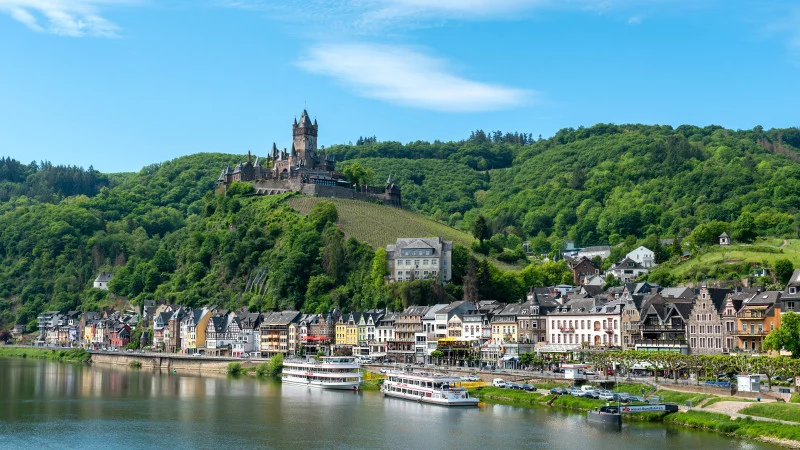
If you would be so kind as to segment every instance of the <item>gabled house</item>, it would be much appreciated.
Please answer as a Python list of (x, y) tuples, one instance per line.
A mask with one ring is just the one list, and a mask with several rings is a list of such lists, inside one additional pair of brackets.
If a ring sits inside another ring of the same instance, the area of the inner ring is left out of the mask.
[(122, 348), (128, 345), (130, 341), (131, 335), (131, 330), (129, 326), (125, 324), (118, 324), (113, 327), (110, 332), (110, 346), (117, 348)]
[(697, 296), (687, 322), (687, 336), (691, 354), (717, 354), (730, 352), (729, 340), (725, 338), (728, 334), (723, 319), (723, 314), (728, 296), (733, 293), (730, 289), (710, 288), (704, 285)]
[(636, 350), (655, 351), (678, 351), (684, 354), (689, 354), (689, 346), (686, 340), (686, 324), (693, 305), (693, 301), (675, 301), (678, 299), (665, 299), (659, 293), (646, 297), (640, 312), (640, 338), (634, 342)]
[(288, 355), (291, 351), (289, 341), (290, 325), (298, 322), (301, 316), (300, 311), (284, 311), (280, 312), (265, 313), (260, 328), (260, 350), (263, 357), (270, 357), (279, 354)]
[(626, 254), (625, 258), (632, 260), (641, 265), (642, 267), (649, 268), (656, 266), (655, 256), (653, 251), (643, 246), (637, 248)]
[(93, 283), (93, 286), (95, 289), (108, 290), (109, 283), (113, 277), (113, 274), (102, 271), (96, 278)]
[(242, 312), (237, 315), (239, 333), (237, 338), (232, 347), (231, 356), (236, 357), (241, 357), (246, 354), (251, 355), (255, 353), (260, 353), (259, 346), (259, 328), (263, 318), (260, 313), (256, 313)]
[(630, 258), (627, 257), (612, 266), (609, 271), (612, 275), (623, 283), (629, 283), (633, 282), (643, 275), (648, 273), (649, 269), (643, 266), (639, 263)]
[(719, 237), (719, 242), (721, 246), (725, 246), (730, 245), (731, 241), (729, 235), (728, 236), (726, 232), (723, 232)]
[(793, 273), (781, 297), (781, 313), (792, 311), (796, 313), (800, 313), (800, 269), (796, 269)]
[(583, 284), (585, 278), (593, 276), (599, 275), (600, 271), (588, 257), (580, 257), (569, 262), (569, 267), (573, 274), (573, 284), (578, 285)]

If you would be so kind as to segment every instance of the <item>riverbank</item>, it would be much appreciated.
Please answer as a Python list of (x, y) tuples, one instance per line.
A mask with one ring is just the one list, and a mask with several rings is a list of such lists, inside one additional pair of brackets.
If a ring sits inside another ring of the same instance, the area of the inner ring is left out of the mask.
[(90, 354), (86, 350), (80, 349), (44, 349), (32, 348), (10, 347), (0, 347), (0, 358), (22, 358), (43, 359), (62, 362), (84, 362), (90, 359)]
[[(780, 403), (759, 403), (759, 408), (749, 410), (759, 412), (766, 418), (752, 417), (740, 413), (734, 418), (722, 413), (693, 409), (672, 413), (657, 412), (626, 415), (625, 421), (661, 422), (685, 427), (713, 431), (729, 436), (757, 440), (790, 448), (800, 448), (800, 423), (775, 422), (768, 418), (772, 409), (781, 409), (779, 417), (796, 419), (800, 414), (800, 406), (788, 405)], [(471, 395), (475, 395), (484, 402), (526, 408), (536, 408), (547, 407), (586, 412), (605, 405), (606, 401), (566, 395), (555, 396), (547, 391), (530, 392), (491, 387), (470, 388)], [(661, 388), (654, 393), (668, 401), (685, 397), (686, 393)], [(709, 399), (710, 404), (726, 401), (731, 397), (723, 397), (718, 401), (713, 401), (718, 397), (711, 395), (704, 395), (703, 400)], [(785, 412), (787, 406), (798, 410)], [(646, 385), (642, 385), (641, 389), (654, 389)], [(632, 390), (638, 386), (630, 385), (628, 390)], [(746, 400), (744, 407), (753, 403)], [(798, 415), (788, 415), (794, 412)]]

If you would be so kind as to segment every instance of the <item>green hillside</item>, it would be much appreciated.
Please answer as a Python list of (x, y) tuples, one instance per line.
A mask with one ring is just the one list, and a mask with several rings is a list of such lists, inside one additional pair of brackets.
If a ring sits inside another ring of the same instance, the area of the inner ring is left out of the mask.
[(778, 260), (787, 259), (795, 263), (800, 262), (800, 240), (796, 239), (785, 240), (772, 238), (758, 239), (754, 244), (736, 244), (728, 246), (721, 246), (715, 245), (694, 252), (690, 258), (684, 261), (675, 260), (662, 264), (652, 277), (656, 279), (666, 275), (667, 279), (676, 282), (682, 282), (703, 281), (707, 279), (729, 279), (733, 280), (747, 278), (752, 274), (753, 269), (760, 266), (771, 270)]
[(430, 237), (439, 236), (469, 248), (474, 240), (470, 234), (445, 225), (412, 211), (373, 203), (363, 202), (359, 200), (296, 196), (290, 198), (286, 201), (295, 209), (304, 214), (308, 214), (312, 207), (321, 201), (331, 201), (336, 205), (339, 215), (339, 225), (344, 233), (372, 246), (373, 248), (384, 247), (395, 242), (397, 238), (412, 237)]

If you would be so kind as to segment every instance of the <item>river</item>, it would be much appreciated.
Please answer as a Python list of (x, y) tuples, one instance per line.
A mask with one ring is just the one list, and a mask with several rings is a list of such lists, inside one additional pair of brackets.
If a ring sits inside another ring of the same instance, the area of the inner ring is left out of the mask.
[(345, 392), (323, 391), (296, 386), (282, 386), (277, 380), (258, 380), (248, 377), (198, 376), (19, 359), (0, 359), (0, 447), (5, 448), (237, 448), (530, 448), (584, 450), (592, 449), (758, 449), (775, 447), (661, 424), (626, 423), (622, 431), (608, 431), (586, 423), (585, 415), (541, 408), (527, 409), (496, 405), (467, 409), (453, 409), (382, 397), (378, 392)]

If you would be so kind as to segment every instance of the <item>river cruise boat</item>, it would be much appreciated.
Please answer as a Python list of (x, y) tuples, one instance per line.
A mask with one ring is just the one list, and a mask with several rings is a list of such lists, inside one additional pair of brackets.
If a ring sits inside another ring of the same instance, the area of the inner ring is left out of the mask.
[(383, 395), (422, 402), (448, 406), (477, 406), (480, 399), (470, 396), (466, 389), (460, 386), (460, 379), (456, 377), (413, 372), (389, 371), (380, 391)]
[(291, 359), (284, 361), (282, 373), (282, 382), (285, 383), (325, 389), (352, 390), (357, 390), (362, 382), (362, 375), (359, 364), (354, 357), (322, 357), (320, 361), (312, 359), (305, 360)]

